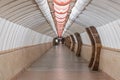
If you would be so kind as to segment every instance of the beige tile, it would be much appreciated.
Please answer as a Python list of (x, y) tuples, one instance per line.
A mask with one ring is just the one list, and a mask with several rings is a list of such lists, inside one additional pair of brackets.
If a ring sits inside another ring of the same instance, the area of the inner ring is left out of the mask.
[(57, 46), (53, 48), (48, 52), (45, 54), (25, 72), (18, 77), (17, 80), (114, 80), (106, 74), (101, 72), (94, 72), (88, 69), (90, 68), (86, 67), (88, 66), (88, 63), (84, 60), (81, 58), (77, 58), (70, 50), (69, 51), (67, 47), (63, 46), (59, 45), (61, 46)]

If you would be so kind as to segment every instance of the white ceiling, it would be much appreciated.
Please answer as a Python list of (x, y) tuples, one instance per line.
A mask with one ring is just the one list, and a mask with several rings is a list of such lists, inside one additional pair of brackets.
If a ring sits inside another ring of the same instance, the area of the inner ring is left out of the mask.
[[(0, 17), (8, 20), (12, 22), (19, 24), (25, 27), (27, 27), (36, 31), (45, 34), (47, 33), (47, 31), (49, 32), (49, 30), (52, 31), (52, 28), (48, 25), (48, 23), (46, 19), (43, 15), (37, 4), (36, 3), (35, 0), (0, 0)], [(55, 35), (52, 34), (48, 34), (50, 36), (54, 37)], [(49, 28), (49, 30), (47, 30)], [(47, 31), (46, 30), (47, 30)]]
[(75, 21), (77, 23), (81, 25), (84, 25), (86, 27), (93, 26), (98, 27), (104, 25), (108, 23), (116, 20), (120, 18), (120, 14), (119, 16), (120, 12), (120, 0), (92, 0), (91, 2), (83, 11), (78, 17)]
[[(56, 35), (53, 30), (50, 24), (48, 23), (50, 23), (43, 14), (38, 6), (38, 4), (34, 1), (36, 0), (0, 0), (0, 17), (6, 19), (10, 21), (21, 25), (25, 27), (27, 27), (31, 29), (41, 33), (44, 34), (54, 37), (56, 36)], [(69, 35), (70, 34), (74, 34), (72, 33), (78, 32), (80, 33), (86, 30), (83, 29), (90, 26), (93, 26), (98, 27), (104, 25), (108, 23), (116, 20), (120, 18), (120, 0), (91, 0), (89, 4), (85, 6), (81, 13), (80, 13), (74, 21), (74, 22), (71, 27), (70, 25), (67, 31), (64, 35), (65, 36)], [(51, 3), (51, 0), (47, 1), (50, 3)], [(75, 3), (75, 0), (74, 1)], [(51, 12), (52, 14), (52, 11)]]

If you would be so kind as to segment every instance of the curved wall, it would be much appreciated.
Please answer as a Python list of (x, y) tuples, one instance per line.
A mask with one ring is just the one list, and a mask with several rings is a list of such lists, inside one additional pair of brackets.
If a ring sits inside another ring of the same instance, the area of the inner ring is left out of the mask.
[(120, 24), (120, 20), (117, 20), (113, 22), (100, 27), (97, 27), (97, 30), (100, 36), (102, 41), (102, 45), (105, 47), (115, 48), (116, 49), (120, 49), (120, 43), (119, 45), (120, 41), (120, 34), (119, 36), (120, 32), (120, 26), (119, 26)]
[[(106, 73), (112, 77), (116, 80), (120, 80), (120, 75), (118, 74), (120, 74), (119, 70), (120, 64), (120, 37), (119, 32), (120, 34), (120, 28), (119, 23), (120, 25), (120, 20), (116, 20), (116, 21), (110, 23), (103, 26), (99, 27), (96, 28), (100, 36), (102, 44), (102, 47), (100, 59), (100, 64), (99, 66), (100, 70), (101, 70)], [(82, 57), (88, 61), (90, 61), (90, 58), (92, 54), (91, 55), (92, 51), (91, 48), (92, 50), (92, 48), (90, 44), (90, 41), (88, 37), (86, 37), (87, 33), (85, 32), (81, 34), (84, 45), (82, 47)]]
[(11, 80), (13, 78), (22, 71), (28, 67), (35, 61), (44, 53), (52, 47), (52, 37), (47, 36), (36, 32), (28, 28), (26, 28), (23, 26), (16, 24), (4, 19), (0, 18), (0, 80)]
[(81, 37), (83, 44), (91, 45), (91, 43), (88, 35), (87, 32), (82, 33), (81, 34), (80, 33)]
[(0, 50), (6, 50), (14, 48), (22, 47), (27, 46), (39, 44), (43, 43), (52, 42), (52, 37), (47, 36), (36, 32), (28, 28), (26, 28), (20, 25), (18, 25), (7, 20), (0, 18), (0, 43), (1, 47), (0, 45)]

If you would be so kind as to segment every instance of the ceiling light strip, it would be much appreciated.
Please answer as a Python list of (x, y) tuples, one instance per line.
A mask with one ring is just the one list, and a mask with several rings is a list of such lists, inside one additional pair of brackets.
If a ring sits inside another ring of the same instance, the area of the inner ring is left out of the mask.
[(53, 30), (57, 35), (57, 32), (54, 21), (53, 20), (50, 10), (50, 8), (49, 8), (47, 0), (35, 0), (43, 14), (47, 20), (49, 24), (50, 24), (53, 29)]
[(68, 20), (66, 24), (63, 32), (62, 34), (63, 36), (66, 31), (72, 24), (75, 20), (82, 12), (85, 8), (91, 1), (92, 0), (77, 0), (77, 1), (74, 7), (73, 8)]
[(64, 27), (66, 20), (69, 8), (70, 8), (70, 4), (71, 0), (53, 0), (54, 2), (53, 1), (54, 6), (55, 14), (54, 12), (55, 16), (55, 17), (57, 29), (58, 36), (61, 37), (62, 35), (62, 33), (64, 29)]

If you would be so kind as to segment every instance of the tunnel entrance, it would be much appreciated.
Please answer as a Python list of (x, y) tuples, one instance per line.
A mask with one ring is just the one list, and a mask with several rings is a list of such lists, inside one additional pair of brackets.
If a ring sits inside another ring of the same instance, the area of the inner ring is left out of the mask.
[(57, 37), (53, 39), (53, 45), (56, 46), (54, 45), (64, 44), (65, 40), (63, 37)]

